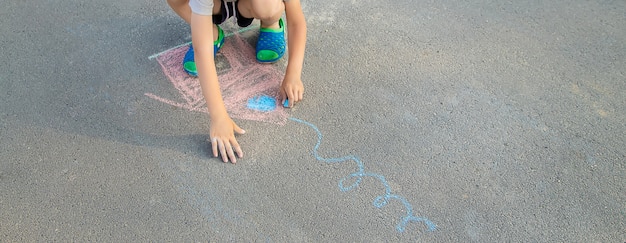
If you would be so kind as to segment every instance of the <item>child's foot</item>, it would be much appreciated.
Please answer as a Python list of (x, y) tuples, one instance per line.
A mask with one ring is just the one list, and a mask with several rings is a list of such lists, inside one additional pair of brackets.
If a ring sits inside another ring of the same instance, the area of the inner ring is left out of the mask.
[(284, 24), (282, 18), (279, 21), (279, 29), (265, 28), (261, 28), (259, 36), (256, 47), (256, 58), (258, 62), (265, 63), (272, 63), (277, 61), (284, 55), (285, 51)]
[[(190, 43), (189, 47), (188, 51), (187, 51), (183, 60), (183, 69), (190, 75), (196, 77), (197, 75), (197, 70), (195, 62), (194, 55), (193, 47)], [(214, 56), (219, 51), (222, 46), (224, 42), (224, 33), (222, 29), (218, 26), (217, 25), (218, 32), (218, 36), (217, 40), (214, 41)]]

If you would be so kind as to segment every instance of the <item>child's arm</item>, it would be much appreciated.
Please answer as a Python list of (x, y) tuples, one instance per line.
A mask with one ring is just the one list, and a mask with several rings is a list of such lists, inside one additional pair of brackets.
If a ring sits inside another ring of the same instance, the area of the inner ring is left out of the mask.
[(195, 60), (201, 87), (203, 95), (206, 101), (210, 115), (210, 135), (213, 153), (216, 158), (219, 152), (224, 162), (236, 162), (235, 151), (240, 158), (244, 155), (234, 135), (234, 131), (242, 135), (245, 131), (236, 125), (227, 113), (220, 90), (217, 73), (214, 60), (213, 33), (212, 17), (198, 14), (192, 13), (190, 22), (192, 35), (192, 43), (194, 47)]
[(307, 30), (305, 18), (301, 6), (300, 0), (290, 0), (285, 2), (285, 9), (288, 37), (288, 63), (285, 77), (281, 85), (280, 92), (282, 104), (287, 97), (289, 100), (289, 107), (293, 107), (295, 103), (303, 99), (304, 88), (301, 80), (301, 76), (306, 42), (306, 34)]

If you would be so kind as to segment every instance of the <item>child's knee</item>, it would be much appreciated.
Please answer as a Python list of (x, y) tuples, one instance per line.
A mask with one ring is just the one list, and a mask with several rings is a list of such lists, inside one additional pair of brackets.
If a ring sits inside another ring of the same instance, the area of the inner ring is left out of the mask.
[(253, 13), (253, 17), (261, 20), (266, 19), (272, 19), (281, 16), (284, 11), (284, 5), (283, 0), (239, 0), (243, 2), (248, 2), (250, 9)]
[(188, 4), (189, 0), (166, 0), (169, 6), (173, 8), (176, 8), (181, 6), (185, 4)]

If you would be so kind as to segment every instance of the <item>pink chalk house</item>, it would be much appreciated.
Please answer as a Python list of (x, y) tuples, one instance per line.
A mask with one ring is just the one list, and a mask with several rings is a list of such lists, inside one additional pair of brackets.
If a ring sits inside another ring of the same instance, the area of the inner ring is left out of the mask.
[[(219, 53), (216, 62), (218, 66), (225, 66), (219, 63), (219, 55), (223, 55), (226, 59), (229, 67), (222, 70), (218, 67), (219, 81), (226, 108), (232, 118), (251, 120), (283, 125), (287, 122), (288, 115), (282, 105), (277, 105), (275, 110), (262, 112), (250, 109), (247, 106), (249, 99), (260, 96), (269, 96), (278, 100), (278, 91), (284, 74), (272, 64), (261, 64), (255, 61), (255, 49), (238, 35), (228, 38)], [(189, 110), (208, 113), (205, 100), (202, 94), (198, 79), (185, 73), (181, 64), (189, 45), (184, 45), (159, 54), (156, 58), (166, 76), (180, 93), (183, 100), (179, 101), (163, 98), (151, 93), (144, 94), (149, 97), (167, 104)]]

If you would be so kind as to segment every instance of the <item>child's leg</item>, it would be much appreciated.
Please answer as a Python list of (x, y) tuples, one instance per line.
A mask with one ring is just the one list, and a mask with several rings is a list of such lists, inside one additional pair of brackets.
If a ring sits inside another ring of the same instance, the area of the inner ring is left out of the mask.
[(261, 20), (261, 26), (258, 40), (256, 46), (256, 60), (262, 63), (272, 63), (279, 60), (285, 54), (286, 46), (284, 36), (284, 24), (281, 18), (285, 10), (285, 6), (283, 0), (239, 0), (238, 5), (240, 14), (245, 17), (254, 18)]
[(271, 28), (276, 29), (280, 28), (279, 24), (279, 20), (284, 12), (285, 8), (283, 0), (239, 0), (239, 11), (244, 17), (251, 18), (259, 19), (261, 22), (261, 28)]
[(189, 5), (189, 0), (167, 0), (168, 5), (171, 7), (174, 12), (180, 16), (183, 20), (189, 24), (190, 23), (191, 15), (191, 9)]

